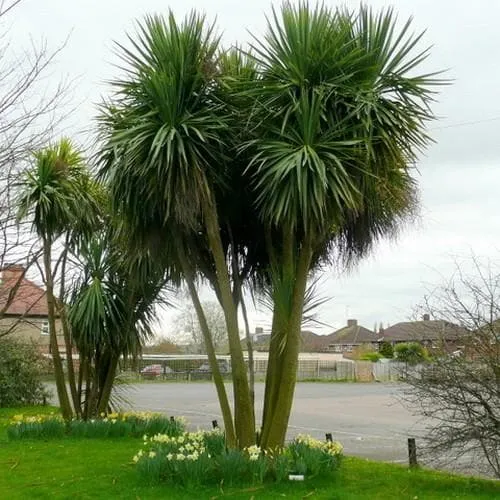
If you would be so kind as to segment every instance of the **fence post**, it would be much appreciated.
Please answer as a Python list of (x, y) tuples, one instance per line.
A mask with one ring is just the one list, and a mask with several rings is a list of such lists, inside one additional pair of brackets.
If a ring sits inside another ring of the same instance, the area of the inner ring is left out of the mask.
[(416, 443), (415, 438), (408, 438), (408, 448), (409, 464), (410, 468), (418, 467), (417, 458)]

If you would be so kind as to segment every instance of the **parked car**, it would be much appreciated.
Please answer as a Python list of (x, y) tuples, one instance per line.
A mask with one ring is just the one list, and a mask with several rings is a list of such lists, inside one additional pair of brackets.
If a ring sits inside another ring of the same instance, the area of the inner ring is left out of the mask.
[[(224, 360), (221, 360), (217, 363), (219, 364), (219, 368), (221, 373), (228, 373), (229, 371), (228, 363)], [(197, 372), (210, 373), (212, 371), (208, 362), (205, 362), (196, 370)]]
[(161, 376), (163, 374), (172, 373), (173, 371), (170, 367), (166, 366), (162, 366), (161, 364), (155, 364), (146, 366), (142, 369), (141, 369), (140, 373), (143, 377), (147, 377), (154, 378)]

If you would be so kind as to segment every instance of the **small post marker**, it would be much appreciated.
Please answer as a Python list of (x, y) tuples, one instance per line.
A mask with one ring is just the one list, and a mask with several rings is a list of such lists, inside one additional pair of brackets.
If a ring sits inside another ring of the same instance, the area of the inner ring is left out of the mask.
[(418, 467), (417, 458), (416, 443), (415, 438), (408, 438), (408, 448), (409, 464), (410, 468)]
[(171, 423), (175, 423), (175, 417), (174, 416), (170, 416), (170, 419)]
[(326, 441), (328, 442), (332, 442), (333, 440), (332, 433), (326, 433)]
[(212, 423), (213, 429), (214, 429), (218, 428), (218, 424), (217, 420), (213, 420)]

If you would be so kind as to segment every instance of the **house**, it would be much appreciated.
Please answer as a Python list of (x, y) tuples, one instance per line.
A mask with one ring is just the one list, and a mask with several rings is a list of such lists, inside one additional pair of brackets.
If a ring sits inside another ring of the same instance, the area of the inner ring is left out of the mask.
[(388, 342), (394, 345), (399, 343), (416, 342), (421, 344), (429, 350), (443, 350), (447, 352), (453, 352), (463, 347), (467, 338), (470, 336), (470, 332), (466, 329), (458, 325), (442, 320), (431, 320), (429, 314), (423, 314), (423, 320), (403, 322), (398, 323), (380, 332), (378, 338), (379, 343), (384, 342)]
[[(301, 332), (301, 346), (300, 348), (301, 352), (320, 352), (325, 350), (326, 343), (325, 342), (326, 336), (316, 334), (313, 332), (305, 330)], [(256, 352), (264, 352), (269, 351), (269, 346), (271, 337), (271, 333), (265, 333), (263, 328), (256, 326), (255, 333), (251, 335), (252, 344)], [(246, 340), (243, 338), (242, 343), (243, 348), (246, 349)]]
[(336, 331), (329, 335), (325, 336), (324, 340), (327, 352), (346, 353), (352, 352), (356, 347), (365, 346), (369, 348), (377, 348), (377, 335), (372, 331), (358, 324), (357, 319), (348, 319), (346, 326)]
[[(45, 289), (25, 277), (25, 267), (18, 265), (9, 265), (0, 270), (0, 335), (7, 333), (14, 338), (26, 342), (33, 342), (39, 346), (41, 352), (46, 353), (50, 352), (48, 313)], [(65, 352), (64, 340), (62, 334), (58, 336), (58, 344), (61, 352)], [(60, 321), (56, 319), (56, 326), (58, 333), (60, 330)]]

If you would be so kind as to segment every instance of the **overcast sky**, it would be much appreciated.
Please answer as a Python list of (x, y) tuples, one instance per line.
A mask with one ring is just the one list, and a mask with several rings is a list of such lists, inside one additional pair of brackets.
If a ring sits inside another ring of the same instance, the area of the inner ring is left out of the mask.
[[(453, 271), (455, 259), (474, 253), (483, 257), (497, 258), (500, 232), (500, 212), (498, 208), (500, 141), (497, 136), (500, 125), (500, 69), (498, 20), (500, 16), (500, 1), (477, 0), (473, 2), (445, 0), (401, 0), (397, 2), (372, 1), (366, 3), (375, 7), (394, 5), (402, 21), (413, 15), (415, 31), (427, 30), (423, 45), (434, 45), (426, 70), (448, 69), (447, 76), (455, 82), (442, 90), (434, 109), (441, 118), (432, 125), (432, 135), (436, 141), (419, 163), (422, 210), (421, 222), (405, 231), (396, 242), (385, 242), (351, 274), (339, 276), (332, 270), (324, 279), (321, 292), (332, 299), (320, 311), (318, 318), (333, 328), (318, 328), (318, 333), (326, 333), (345, 324), (347, 317), (356, 318), (369, 329), (376, 323), (392, 324), (409, 318), (415, 305), (420, 302), (428, 284), (437, 283)], [(51, 78), (56, 82), (65, 77), (76, 78), (74, 96), (79, 105), (68, 128), (77, 140), (85, 140), (81, 131), (91, 126), (96, 104), (107, 90), (103, 80), (117, 73), (113, 66), (113, 41), (124, 41), (126, 32), (132, 32), (135, 20), (147, 13), (166, 13), (169, 6), (179, 16), (194, 8), (202, 10), (211, 18), (216, 18), (226, 44), (249, 41), (248, 30), (258, 35), (265, 29), (265, 14), (270, 12), (271, 2), (267, 0), (235, 1), (96, 0), (24, 0), (8, 18), (15, 47), (28, 46), (31, 36), (36, 42), (45, 37), (50, 47), (55, 48), (69, 36), (67, 45), (54, 66)], [(267, 326), (266, 313), (255, 311), (252, 315), (252, 326)], [(159, 330), (167, 334), (171, 331), (172, 313), (165, 313)], [(355, 9), (360, 2), (342, 2)]]

